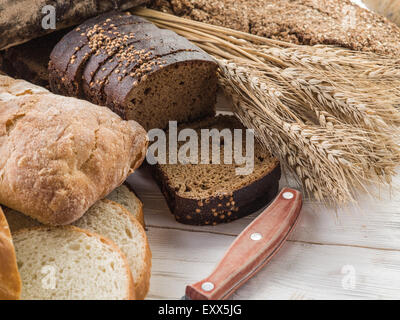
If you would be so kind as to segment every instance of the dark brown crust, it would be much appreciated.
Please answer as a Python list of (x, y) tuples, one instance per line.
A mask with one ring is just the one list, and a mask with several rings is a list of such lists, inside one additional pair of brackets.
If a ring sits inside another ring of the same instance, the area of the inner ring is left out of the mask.
[[(125, 15), (117, 12), (110, 12), (91, 19), (87, 21), (64, 36), (58, 44), (54, 48), (50, 56), (49, 70), (52, 75), (49, 77), (50, 81), (50, 87), (56, 92), (67, 96), (82, 97), (82, 89), (80, 84), (82, 79), (82, 74), (87, 62), (93, 53), (88, 44), (89, 42), (86, 32), (95, 26), (110, 18), (124, 19)], [(110, 27), (108, 22), (106, 30)], [(125, 23), (125, 20), (124, 20), (119, 23)]]
[(56, 18), (56, 28), (59, 30), (81, 23), (89, 18), (114, 9), (126, 10), (147, 2), (147, 0), (83, 0), (77, 1), (57, 0), (5, 0), (0, 2), (0, 50), (6, 49), (50, 33), (54, 31), (53, 29), (44, 29), (42, 26), (42, 19), (46, 16), (42, 12), (42, 8), (47, 5), (51, 5), (55, 8)]
[[(88, 61), (84, 70), (82, 80), (83, 78), (82, 84), (84, 93), (87, 97), (91, 99), (95, 96), (97, 96), (96, 88), (101, 87), (99, 86), (95, 87), (93, 82), (91, 88), (91, 82), (95, 79), (97, 74), (99, 70), (105, 68), (105, 72), (107, 69), (107, 62), (117, 53), (116, 49), (112, 55), (108, 53), (103, 49), (101, 49), (99, 54), (93, 55), (91, 57)], [(127, 34), (131, 32), (133, 25), (141, 24), (140, 29), (141, 30), (136, 33), (134, 38), (127, 42), (127, 46), (140, 41), (144, 38), (148, 37), (151, 31), (156, 32), (157, 28), (155, 25), (145, 21), (142, 18), (141, 21), (125, 25), (123, 27), (119, 27), (118, 31), (122, 34)], [(106, 75), (102, 78), (106, 79)]]
[[(91, 19), (87, 21), (64, 36), (54, 48), (51, 54), (49, 70), (53, 74), (50, 78), (50, 87), (61, 94), (84, 98), (81, 85), (82, 79), (82, 75), (86, 67), (87, 63), (94, 53), (92, 48), (89, 45), (89, 38), (86, 34), (90, 31), (97, 35), (100, 31), (108, 32), (112, 32), (114, 27), (119, 27), (123, 30), (126, 25), (146, 20), (131, 15), (115, 11), (112, 11)], [(93, 27), (100, 26), (102, 27), (93, 32)]]
[[(158, 165), (149, 166), (153, 175), (167, 201), (168, 206), (178, 222), (191, 225), (213, 225), (232, 221), (250, 214), (267, 205), (277, 195), (279, 188), (279, 181), (282, 174), (279, 163), (271, 172), (260, 178), (249, 185), (235, 191), (231, 194), (226, 194), (200, 199), (185, 198), (178, 195), (168, 184), (168, 178), (162, 171)], [(232, 199), (235, 205), (225, 205), (228, 203), (232, 203)], [(217, 216), (214, 215), (213, 209), (216, 210)]]
[[(112, 73), (117, 67), (119, 65), (120, 61), (115, 58), (115, 56), (109, 56), (106, 60), (102, 62), (102, 67), (97, 69), (93, 77), (93, 83), (91, 87), (86, 89), (85, 93), (87, 98), (98, 104), (103, 105), (106, 103), (106, 100), (103, 93), (106, 82)], [(141, 41), (150, 37), (158, 35), (159, 29), (155, 25), (148, 23), (143, 23), (139, 31), (135, 32), (135, 38), (127, 41), (127, 46), (134, 46)], [(126, 64), (128, 62), (122, 62)]]

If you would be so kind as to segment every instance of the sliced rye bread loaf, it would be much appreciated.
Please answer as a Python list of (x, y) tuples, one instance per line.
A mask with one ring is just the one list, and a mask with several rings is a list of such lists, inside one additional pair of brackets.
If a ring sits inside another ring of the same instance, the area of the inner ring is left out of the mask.
[(209, 107), (215, 105), (215, 74), (209, 72), (209, 62), (202, 62), (204, 54), (194, 51), (179, 49), (169, 54), (164, 54), (133, 69), (129, 75), (123, 76), (113, 75), (109, 77), (104, 89), (106, 100), (105, 104), (124, 119), (135, 119), (147, 129), (167, 127), (169, 119), (180, 122), (186, 122), (209, 116), (214, 114), (214, 108)]
[(21, 280), (18, 269), (14, 246), (10, 230), (10, 228), (2, 210), (0, 206), (0, 209), (0, 279), (0, 300), (17, 300), (20, 298), (21, 290)]
[[(215, 114), (217, 82), (216, 74), (217, 66), (216, 62), (202, 50), (183, 38), (170, 31), (159, 29), (140, 18), (114, 12), (87, 22), (62, 38), (51, 53), (49, 67), (49, 79), (51, 90), (60, 94), (80, 97), (101, 105), (106, 105), (125, 119), (135, 119), (147, 129), (156, 128), (166, 128), (170, 119), (183, 122)], [(118, 20), (123, 18), (125, 23), (118, 25)]]
[[(135, 294), (137, 299), (144, 299), (149, 289), (149, 285), (151, 272), (151, 253), (145, 232), (142, 226), (129, 211), (114, 201), (105, 199), (99, 201), (89, 209), (87, 213), (80, 219), (73, 223), (74, 226), (96, 233), (113, 241), (127, 257), (135, 285)], [(42, 226), (40, 223), (19, 212), (5, 208), (5, 214), (10, 226), (12, 233), (17, 232), (22, 229)], [(114, 195), (114, 198), (120, 199), (123, 197)], [(122, 192), (127, 198), (127, 194), (124, 189)], [(137, 209), (141, 211), (140, 205)]]
[(126, 257), (112, 241), (91, 232), (70, 226), (62, 227), (39, 227), (21, 230), (13, 234), (19, 270), (21, 275), (22, 283), (22, 290), (21, 299), (30, 300), (133, 300), (135, 296), (133, 280)]
[[(130, 15), (113, 12), (109, 12), (88, 20), (65, 35), (57, 44), (51, 52), (49, 66), (49, 80), (52, 85), (52, 91), (56, 93), (68, 96), (82, 97), (81, 82), (82, 74), (86, 63), (92, 54), (96, 52), (100, 41), (104, 41), (106, 36), (112, 35), (116, 27), (134, 22), (129, 19)], [(115, 19), (111, 22), (110, 17)]]
[[(178, 222), (194, 225), (215, 225), (219, 223), (228, 222), (252, 213), (266, 205), (274, 198), (278, 191), (281, 173), (279, 162), (267, 152), (255, 140), (254, 161), (254, 171), (248, 175), (237, 175), (235, 169), (242, 166), (235, 163), (231, 164), (224, 164), (224, 147), (223, 142), (220, 151), (221, 164), (157, 164), (151, 166), (153, 175), (165, 197), (169, 207)], [(179, 129), (190, 128), (195, 130), (200, 138), (200, 129), (229, 129), (232, 133), (233, 129), (244, 129), (243, 125), (233, 116), (219, 115), (219, 116), (180, 126)], [(200, 141), (198, 141), (198, 154), (201, 155), (201, 148)], [(242, 154), (245, 154), (245, 146), (243, 142)], [(178, 142), (179, 147), (186, 142)], [(210, 158), (212, 154), (210, 142)], [(167, 150), (167, 160), (169, 155)]]
[(141, 224), (144, 228), (145, 224), (143, 209), (143, 204), (136, 194), (134, 190), (126, 183), (117, 188), (105, 198), (117, 203), (121, 205), (131, 213)]
[[(149, 37), (151, 32), (157, 31), (157, 27), (143, 19), (139, 19), (141, 20), (135, 21), (130, 24), (118, 27), (118, 32), (111, 30), (108, 39), (109, 45), (105, 47), (101, 47), (98, 52), (90, 57), (87, 63), (82, 76), (82, 86), (85, 97), (89, 97), (92, 99), (96, 98), (98, 92), (96, 89), (95, 84), (100, 85), (101, 80), (97, 80), (97, 83), (94, 82), (94, 78), (99, 70), (107, 71), (108, 70), (104, 65), (116, 55), (118, 54), (122, 54), (126, 48), (130, 46), (133, 48), (133, 45), (141, 40), (141, 39)], [(137, 32), (133, 37), (130, 33), (133, 24), (140, 24), (140, 32)], [(114, 39), (123, 37), (129, 35), (129, 39), (119, 44), (114, 44)]]

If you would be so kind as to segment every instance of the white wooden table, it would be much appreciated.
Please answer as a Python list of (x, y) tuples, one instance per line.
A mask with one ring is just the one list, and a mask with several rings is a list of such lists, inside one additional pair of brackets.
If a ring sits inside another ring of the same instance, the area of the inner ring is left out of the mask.
[[(337, 211), (328, 210), (306, 201), (303, 208), (299, 224), (290, 238), (271, 262), (232, 297), (236, 299), (400, 299), (400, 196), (391, 199), (378, 201), (367, 199), (361, 200), (360, 207)], [(147, 170), (141, 169), (128, 179), (143, 201), (148, 235), (153, 256), (152, 278), (149, 299), (178, 299), (183, 295), (186, 285), (196, 282), (209, 274), (237, 235), (254, 219), (255, 214), (233, 222), (216, 226), (199, 227), (183, 225), (176, 222), (169, 210), (164, 199)], [(282, 186), (287, 184), (282, 180)]]
[[(234, 294), (232, 299), (400, 299), (400, 189), (393, 188), (391, 196), (389, 191), (381, 191), (381, 200), (377, 201), (367, 196), (360, 197), (358, 206), (336, 211), (327, 209), (317, 204), (305, 201), (299, 223), (294, 232), (281, 250), (264, 269)], [(255, 214), (227, 224), (202, 227), (190, 226), (177, 223), (169, 210), (162, 194), (146, 169), (141, 169), (134, 174), (128, 180), (144, 203), (144, 209), (147, 231), (153, 256), (153, 266), (149, 299), (180, 299), (184, 293), (186, 285), (199, 281), (210, 273), (238, 234), (255, 218)], [(222, 99), (218, 105), (220, 110), (227, 110), (227, 102)], [(282, 177), (281, 186), (294, 186)], [(394, 186), (399, 185), (400, 175), (394, 181)]]

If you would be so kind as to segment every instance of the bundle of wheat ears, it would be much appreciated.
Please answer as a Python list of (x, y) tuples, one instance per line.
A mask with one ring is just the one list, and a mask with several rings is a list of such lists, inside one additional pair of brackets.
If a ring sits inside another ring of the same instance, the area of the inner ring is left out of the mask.
[(328, 204), (340, 205), (355, 201), (357, 191), (366, 190), (369, 184), (389, 185), (400, 162), (399, 130), (400, 120), (400, 60), (368, 53), (357, 52), (330, 46), (302, 46), (269, 39), (182, 18), (149, 9), (139, 8), (134, 13), (146, 18), (162, 28), (168, 28), (185, 37), (216, 58), (219, 65), (219, 82), (225, 93), (232, 98), (234, 112), (247, 128), (254, 129), (256, 136), (271, 153), (280, 159), (281, 163), (297, 177), (307, 195)]

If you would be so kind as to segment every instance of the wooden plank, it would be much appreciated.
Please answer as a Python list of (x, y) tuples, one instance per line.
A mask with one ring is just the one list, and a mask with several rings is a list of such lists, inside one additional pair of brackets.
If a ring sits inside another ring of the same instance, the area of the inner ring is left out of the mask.
[[(275, 257), (271, 263), (235, 294), (234, 299), (400, 299), (400, 216), (400, 196), (397, 188), (390, 197), (387, 191), (381, 191), (382, 199), (378, 201), (364, 196), (360, 197), (358, 207), (351, 207), (334, 211), (309, 201), (305, 201), (301, 219), (295, 231), (280, 253)], [(178, 299), (183, 295), (186, 285), (196, 282), (209, 274), (238, 234), (253, 220), (257, 213), (228, 224), (203, 227), (189, 226), (177, 223), (170, 212), (162, 195), (147, 169), (143, 168), (130, 177), (128, 181), (137, 192), (144, 203), (144, 210), (153, 257), (153, 269), (149, 299)], [(282, 179), (281, 186), (296, 187), (293, 182)], [(220, 103), (225, 111), (229, 109), (228, 102), (221, 102), (220, 96)], [(394, 181), (395, 186), (399, 185), (400, 175)]]
[[(293, 240), (315, 243), (349, 245), (365, 247), (400, 250), (400, 197), (397, 192), (391, 199), (383, 199), (378, 201), (364, 197), (360, 201), (359, 207), (343, 209), (337, 211), (328, 209), (306, 200), (303, 208), (301, 220), (291, 238)], [(231, 223), (214, 226), (208, 226), (200, 227), (183, 225), (176, 222), (170, 213), (165, 200), (147, 169), (141, 169), (128, 180), (145, 204), (144, 209), (147, 225), (182, 230), (189, 230), (216, 234), (237, 235), (257, 216), (254, 214)], [(288, 184), (282, 178), (281, 186)]]
[[(289, 241), (272, 261), (234, 295), (234, 299), (391, 299), (400, 299), (400, 251), (378, 250), (345, 246), (308, 244), (294, 241)], [(229, 236), (149, 227), (148, 233), (153, 254), (153, 264), (151, 286), (149, 299), (180, 299), (185, 290), (185, 286), (200, 280), (209, 274), (232, 242), (234, 237)]]

